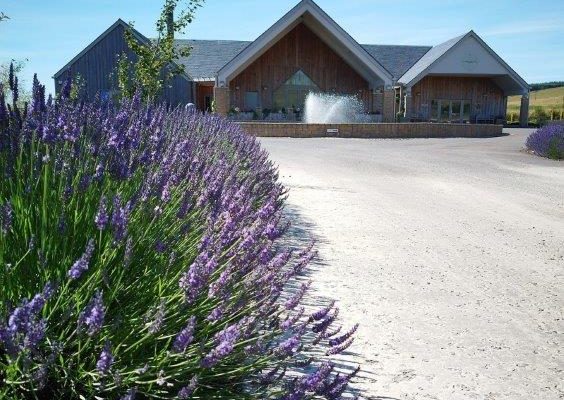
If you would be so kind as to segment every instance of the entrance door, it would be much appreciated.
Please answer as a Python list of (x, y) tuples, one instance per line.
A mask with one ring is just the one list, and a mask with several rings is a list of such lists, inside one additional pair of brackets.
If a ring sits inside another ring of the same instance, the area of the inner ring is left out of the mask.
[(204, 103), (205, 111), (207, 112), (211, 112), (212, 110), (212, 96), (210, 95), (206, 95), (204, 99)]

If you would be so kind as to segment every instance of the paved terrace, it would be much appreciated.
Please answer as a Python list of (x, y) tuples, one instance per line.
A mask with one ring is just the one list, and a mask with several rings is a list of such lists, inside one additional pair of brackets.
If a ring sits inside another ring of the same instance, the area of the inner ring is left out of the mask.
[(288, 210), (303, 235), (318, 238), (321, 262), (313, 272), (317, 294), (338, 299), (344, 321), (348, 326), (357, 321), (362, 324), (354, 346), (347, 358), (364, 366), (363, 381), (359, 384), (368, 399), (449, 400), (465, 399), (496, 400), (536, 399), (555, 400), (564, 398), (564, 319), (564, 163), (538, 158), (522, 151), (528, 131), (513, 130), (510, 136), (487, 139), (418, 139), (406, 140), (294, 139), (262, 138), (262, 142), (280, 168), (281, 179), (290, 189)]

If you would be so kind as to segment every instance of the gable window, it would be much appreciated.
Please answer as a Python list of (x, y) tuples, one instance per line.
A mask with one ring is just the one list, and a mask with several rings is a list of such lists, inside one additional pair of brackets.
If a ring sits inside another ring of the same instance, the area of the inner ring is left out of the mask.
[(273, 92), (273, 109), (291, 108), (289, 107), (303, 109), (306, 96), (311, 92), (320, 92), (319, 87), (301, 70), (299, 70), (293, 75), (277, 89)]

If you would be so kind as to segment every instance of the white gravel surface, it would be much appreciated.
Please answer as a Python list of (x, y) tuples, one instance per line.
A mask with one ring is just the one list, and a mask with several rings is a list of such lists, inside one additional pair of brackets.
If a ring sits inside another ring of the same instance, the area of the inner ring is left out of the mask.
[(318, 295), (338, 299), (344, 324), (361, 323), (356, 342), (344, 358), (363, 365), (363, 372), (357, 384), (367, 399), (475, 399), (494, 400), (519, 399), (552, 400), (564, 398), (564, 163), (539, 158), (522, 151), (528, 130), (509, 130), (510, 136), (488, 139), (370, 140), (263, 138), (261, 142), (280, 169), (281, 180), (289, 188), (288, 211), (304, 236), (317, 238), (321, 261), (312, 273)]

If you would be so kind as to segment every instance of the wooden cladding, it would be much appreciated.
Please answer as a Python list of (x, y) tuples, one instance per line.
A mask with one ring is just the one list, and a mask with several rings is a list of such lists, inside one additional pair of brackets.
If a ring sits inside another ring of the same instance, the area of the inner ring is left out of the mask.
[(431, 119), (431, 111), (433, 100), (460, 100), (469, 101), (471, 105), (470, 115), (472, 120), (481, 117), (505, 117), (505, 97), (504, 93), (495, 83), (491, 78), (482, 77), (427, 76), (412, 87), (412, 114), (420, 116), (425, 120)]
[(341, 94), (353, 94), (359, 96), (368, 108), (370, 103), (369, 86), (367, 81), (362, 77), (304, 24), (300, 23), (291, 31), (268, 50), (264, 54), (230, 82), (231, 100), (231, 106), (245, 110), (245, 92), (257, 92), (259, 96), (259, 108), (272, 108), (273, 92), (300, 69), (324, 92), (335, 92)]

